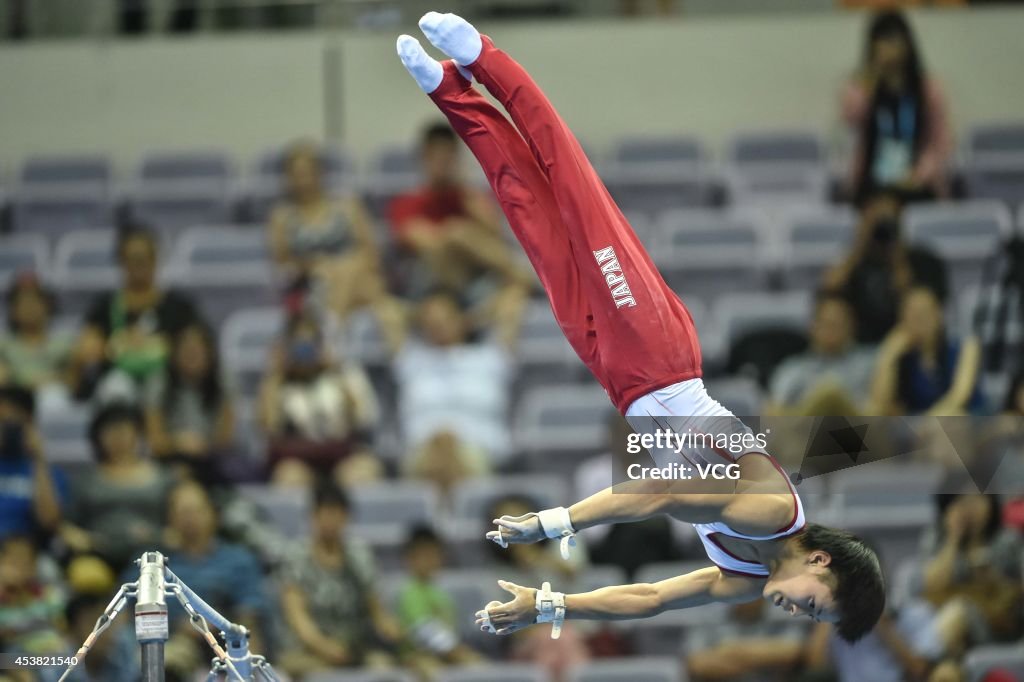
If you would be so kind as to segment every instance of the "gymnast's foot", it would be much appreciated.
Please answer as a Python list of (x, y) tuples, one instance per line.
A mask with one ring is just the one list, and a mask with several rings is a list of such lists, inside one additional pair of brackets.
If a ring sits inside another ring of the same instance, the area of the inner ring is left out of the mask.
[(478, 59), (482, 50), (482, 40), (479, 32), (466, 20), (454, 14), (449, 13), (445, 14), (434, 12), (429, 12), (422, 17), (419, 23), (421, 29), (429, 41), (436, 47), (454, 60), (457, 65), (465, 67), (470, 65)]
[(397, 42), (397, 48), (398, 54), (403, 64), (423, 91), (428, 94), (436, 90), (441, 84), (444, 74), (442, 65), (427, 54), (417, 39), (407, 35), (401, 35)]

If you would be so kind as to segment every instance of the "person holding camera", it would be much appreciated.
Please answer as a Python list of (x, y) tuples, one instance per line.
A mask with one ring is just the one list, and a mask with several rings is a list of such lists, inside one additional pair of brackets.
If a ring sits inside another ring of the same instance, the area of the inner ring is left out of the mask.
[(840, 293), (848, 300), (854, 311), (858, 343), (872, 345), (879, 344), (896, 324), (899, 316), (901, 296), (917, 284), (931, 289), (940, 301), (944, 301), (948, 291), (946, 266), (942, 260), (928, 249), (907, 244), (901, 237), (901, 202), (895, 194), (880, 194), (867, 203), (862, 213), (851, 248), (842, 261), (826, 272), (823, 284), (824, 291)]
[(33, 535), (55, 531), (60, 521), (62, 509), (68, 497), (67, 483), (61, 472), (47, 463), (41, 439), (34, 424), (35, 400), (30, 390), (11, 384), (0, 386), (0, 540), (12, 535)]

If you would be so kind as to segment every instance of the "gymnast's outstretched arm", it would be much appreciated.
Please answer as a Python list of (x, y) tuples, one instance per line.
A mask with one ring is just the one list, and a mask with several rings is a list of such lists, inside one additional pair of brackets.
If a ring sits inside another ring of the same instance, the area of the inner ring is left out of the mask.
[[(565, 619), (594, 620), (622, 620), (652, 617), (665, 611), (694, 607), (716, 602), (739, 603), (753, 600), (761, 596), (764, 580), (725, 574), (716, 567), (710, 567), (658, 582), (607, 587), (584, 593), (564, 595)], [(499, 585), (513, 596), (511, 601), (504, 603), (493, 602), (485, 609), (477, 613), (477, 624), (484, 630), (489, 625), (500, 635), (509, 634), (535, 623), (537, 618), (536, 601), (537, 590), (500, 580)]]
[(739, 480), (694, 477), (690, 479), (657, 480), (651, 479), (630, 480), (608, 488), (582, 500), (568, 508), (558, 508), (516, 517), (503, 517), (492, 521), (499, 527), (487, 533), (487, 538), (498, 544), (531, 544), (546, 538), (566, 537), (586, 528), (608, 524), (633, 522), (664, 515), (689, 523), (704, 523), (725, 522), (738, 532), (754, 535), (770, 534), (791, 519), (793, 508), (792, 491), (767, 457), (753, 455), (739, 459)]

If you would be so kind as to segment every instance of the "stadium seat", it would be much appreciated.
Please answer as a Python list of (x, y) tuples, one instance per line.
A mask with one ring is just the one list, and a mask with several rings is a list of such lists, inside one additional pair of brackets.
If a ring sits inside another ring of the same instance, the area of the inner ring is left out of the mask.
[(757, 331), (769, 329), (783, 329), (805, 333), (811, 321), (812, 309), (812, 294), (808, 291), (794, 291), (781, 293), (759, 293), (722, 295), (713, 307), (713, 312), (720, 336), (721, 349), (705, 348), (709, 355), (724, 353), (746, 334)]
[(283, 489), (261, 484), (243, 484), (236, 487), (240, 495), (253, 504), (265, 515), (268, 522), (283, 538), (298, 539), (309, 535), (309, 519), (312, 500), (306, 490), (298, 489)]
[(113, 217), (107, 198), (92, 189), (92, 183), (80, 184), (75, 182), (73, 186), (47, 187), (22, 187), (11, 198), (13, 230), (18, 233), (33, 234), (47, 234), (58, 237), (71, 231), (96, 228), (109, 224)]
[(206, 182), (225, 183), (229, 181), (233, 172), (232, 166), (225, 154), (213, 151), (159, 151), (146, 154), (141, 163), (139, 171), (140, 178), (145, 181), (184, 181), (201, 180)]
[(211, 226), (190, 228), (182, 233), (175, 243), (167, 265), (168, 277), (177, 285), (194, 294), (210, 320), (224, 319), (230, 312), (249, 306), (269, 305), (277, 300), (274, 272), (270, 260), (264, 231), (255, 229)]
[(106, 157), (95, 155), (70, 155), (64, 156), (34, 157), (27, 159), (21, 169), (17, 188), (11, 195), (13, 227), (15, 231), (34, 234), (41, 233), (57, 236), (74, 230), (96, 228), (110, 223), (112, 217), (109, 201), (110, 196), (111, 164)]
[(400, 670), (358, 671), (340, 670), (314, 672), (304, 677), (305, 682), (416, 682), (416, 678), (410, 673)]
[(1002, 669), (1012, 674), (1018, 679), (1024, 679), (1024, 645), (1018, 644), (1009, 644), (1007, 645), (992, 645), (980, 647), (967, 652), (964, 664), (970, 682), (981, 682), (987, 673), (996, 669)]
[(1013, 231), (1013, 221), (1008, 209), (998, 201), (976, 201), (953, 203), (914, 204), (907, 208), (904, 215), (907, 240), (912, 243), (927, 245), (935, 250), (941, 257), (953, 260), (978, 259), (987, 257), (995, 251), (1001, 240), (1008, 238)]
[(459, 668), (446, 668), (439, 671), (435, 682), (549, 682), (551, 678), (548, 672), (542, 667), (525, 664), (516, 664), (502, 663), (501, 665), (487, 666), (483, 665)]
[(270, 360), (270, 352), (273, 344), (280, 336), (283, 330), (284, 312), (280, 307), (242, 309), (230, 314), (224, 321), (220, 329), (220, 352), (225, 368), (230, 372), (242, 378), (243, 390), (254, 389), (262, 376)]
[(968, 193), (972, 198), (1000, 200), (1012, 205), (1024, 200), (1024, 121), (985, 124), (974, 126), (969, 133), (965, 152), (964, 177)]
[(685, 301), (688, 296), (695, 295), (710, 299), (724, 292), (755, 291), (763, 288), (766, 272), (769, 266), (763, 233), (748, 216), (728, 212), (704, 210), (675, 210), (663, 213), (659, 218), (652, 258), (667, 282)]
[(99, 155), (63, 155), (59, 156), (32, 157), (27, 159), (22, 166), (19, 179), (22, 184), (35, 186), (71, 183), (94, 183), (104, 188), (111, 182), (112, 173), (110, 159)]
[(739, 133), (733, 139), (728, 150), (725, 177), (730, 200), (734, 204), (789, 202), (796, 200), (812, 204), (824, 203), (827, 195), (828, 178), (823, 145), (818, 135), (809, 131), (762, 131)]
[(77, 475), (95, 466), (95, 461), (88, 437), (88, 430), (92, 417), (92, 412), (87, 408), (76, 405), (63, 405), (60, 410), (40, 410), (37, 419), (38, 428), (47, 459), (50, 463), (59, 467), (73, 479)]
[(538, 475), (506, 475), (495, 479), (469, 479), (457, 485), (451, 496), (451, 515), (453, 526), (470, 527), (477, 533), (481, 527), (491, 527), (491, 517), (487, 516), (491, 504), (500, 498), (516, 496), (533, 500), (538, 506), (537, 510), (565, 505), (572, 502), (566, 482), (561, 477)]
[(351, 500), (353, 508), (353, 533), (374, 544), (398, 545), (404, 541), (409, 530), (413, 525), (421, 523), (432, 525), (436, 516), (438, 504), (437, 489), (425, 483), (408, 481), (404, 482), (388, 482), (352, 487)]
[(570, 671), (566, 682), (686, 682), (687, 677), (681, 661), (676, 658), (660, 657), (636, 657), (638, 658), (603, 659), (577, 666)]
[(627, 211), (637, 209), (657, 211), (666, 209), (707, 206), (710, 201), (710, 179), (706, 171), (707, 155), (700, 141), (694, 137), (677, 136), (673, 137), (644, 137), (623, 139), (617, 144), (610, 161), (601, 166), (601, 176), (610, 192), (622, 210)]
[(205, 151), (183, 151), (179, 152), (154, 152), (146, 155), (140, 165), (137, 182), (131, 189), (129, 201), (130, 213), (134, 219), (172, 238), (179, 230), (198, 225), (228, 223), (231, 219), (231, 195), (234, 169), (224, 153)]
[(516, 357), (521, 371), (532, 375), (526, 380), (531, 384), (559, 382), (567, 381), (584, 366), (566, 339), (554, 316), (547, 300), (530, 302), (524, 314), (519, 336), (515, 348)]
[(84, 308), (97, 292), (114, 288), (119, 283), (120, 275), (114, 251), (116, 235), (112, 229), (102, 230), (81, 230), (67, 233), (56, 243), (52, 265), (52, 280), (59, 292), (62, 312), (67, 313), (83, 312)]
[(783, 277), (787, 287), (793, 289), (816, 289), (820, 284), (822, 275), (827, 268), (839, 262), (852, 242), (856, 225), (856, 215), (850, 208), (823, 208), (797, 210), (786, 216), (787, 231), (783, 262)]
[(516, 447), (521, 450), (534, 453), (581, 451), (592, 453), (603, 446), (606, 436), (606, 424), (612, 409), (606, 393), (596, 384), (547, 386), (531, 388), (521, 400), (514, 418)]
[(19, 234), (8, 236), (0, 236), (0, 290), (6, 290), (14, 276), (22, 272), (33, 272), (42, 278), (46, 278), (49, 273), (49, 246), (45, 236), (38, 234)]
[(929, 463), (903, 463), (890, 459), (840, 470), (827, 475), (833, 492), (838, 515), (848, 523), (877, 526), (903, 526), (926, 524), (934, 517), (933, 496), (938, 490), (945, 474), (940, 465)]

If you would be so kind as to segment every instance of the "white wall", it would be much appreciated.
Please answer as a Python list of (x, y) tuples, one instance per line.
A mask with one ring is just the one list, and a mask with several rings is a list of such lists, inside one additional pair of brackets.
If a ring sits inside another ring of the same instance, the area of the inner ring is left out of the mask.
[[(39, 44), (0, 48), (0, 168), (9, 171), (26, 154), (71, 150), (107, 150), (126, 166), (149, 148), (219, 146), (247, 159), (267, 146), (303, 135), (338, 137), (363, 157), (382, 145), (408, 141), (436, 112), (407, 76), (394, 54), (394, 33), (352, 32), (333, 34), (231, 37), (89, 44)], [(492, 29), (493, 36), (528, 67), (587, 145), (600, 151), (614, 137), (631, 133), (693, 131), (717, 146), (737, 128), (808, 126), (834, 132), (835, 93), (859, 55), (863, 17), (849, 13), (813, 13), (797, 15), (661, 20), (503, 24)], [(983, 120), (1024, 117), (1024, 39), (1024, 10), (1008, 9), (923, 12), (914, 16), (928, 65), (942, 78), (951, 96), (957, 127)]]

